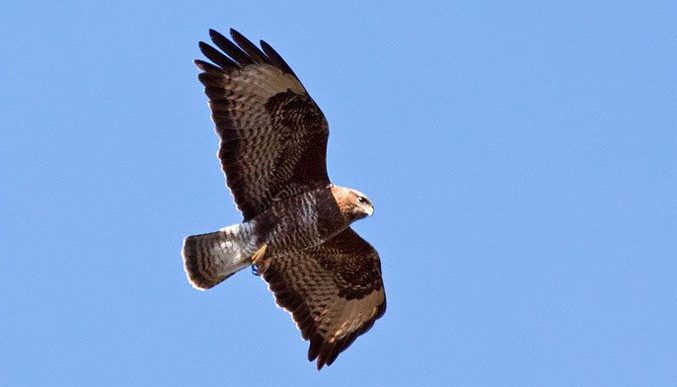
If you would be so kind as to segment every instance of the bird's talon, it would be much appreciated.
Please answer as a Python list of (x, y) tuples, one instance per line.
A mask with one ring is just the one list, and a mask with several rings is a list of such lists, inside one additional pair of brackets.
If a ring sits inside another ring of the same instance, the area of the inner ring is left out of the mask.
[(267, 248), (267, 244), (263, 244), (252, 256), (251, 261), (252, 259), (252, 267), (253, 273), (257, 276), (265, 270), (264, 266), (264, 258)]

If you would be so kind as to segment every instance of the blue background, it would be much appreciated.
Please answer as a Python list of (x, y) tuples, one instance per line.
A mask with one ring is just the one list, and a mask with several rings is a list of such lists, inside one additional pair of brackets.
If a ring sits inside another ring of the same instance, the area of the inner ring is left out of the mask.
[[(0, 6), (0, 69), (0, 385), (311, 385), (515, 385), (522, 386), (675, 385), (677, 352), (677, 3), (576, 1), (557, 5), (539, 1), (512, 4), (482, 1), (320, 5), (315, 2), (261, 3), (217, 1), (191, 4), (155, 2), (14, 2)], [(210, 231), (239, 221), (215, 157), (217, 141), (193, 60), (200, 56), (196, 42), (208, 39), (208, 27), (226, 32), (232, 26), (253, 40), (266, 39), (287, 59), (325, 113), (331, 126), (328, 165), (333, 182), (362, 189), (375, 203), (376, 213), (354, 227), (381, 252), (389, 309), (373, 328), (320, 374), (305, 359), (307, 346), (286, 313), (276, 307), (263, 282), (246, 270), (209, 292), (194, 291), (185, 279), (179, 252), (184, 235)]]

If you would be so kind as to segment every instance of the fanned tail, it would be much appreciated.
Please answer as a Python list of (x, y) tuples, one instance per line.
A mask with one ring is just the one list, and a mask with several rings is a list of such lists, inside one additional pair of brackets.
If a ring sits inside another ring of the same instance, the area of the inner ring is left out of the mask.
[(216, 232), (185, 237), (182, 253), (184, 261), (184, 266), (189, 282), (198, 289), (208, 289), (223, 281), (235, 273), (251, 264), (252, 247), (249, 245), (251, 228), (249, 224), (246, 223), (227, 227)]

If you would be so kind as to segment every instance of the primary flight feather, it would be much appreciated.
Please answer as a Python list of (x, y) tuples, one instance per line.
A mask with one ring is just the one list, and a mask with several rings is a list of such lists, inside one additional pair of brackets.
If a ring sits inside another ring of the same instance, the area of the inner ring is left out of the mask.
[(331, 184), (326, 171), (326, 150), (329, 131), (326, 119), (288, 64), (270, 45), (261, 40), (259, 47), (231, 28), (231, 40), (211, 29), (210, 36), (215, 47), (200, 41), (199, 48), (209, 61), (196, 60), (200, 82), (204, 85), (216, 130), (221, 140), (218, 156), (237, 207), (243, 214), (243, 222), (211, 233), (189, 236), (184, 241), (183, 251), (184, 265), (189, 281), (198, 289), (211, 288), (245, 267), (254, 265), (257, 273), (268, 283), (278, 305), (290, 312), (304, 339), (310, 341), (308, 360), (317, 360), (317, 368), (332, 364), (337, 356), (365, 332), (385, 313), (386, 305), (379, 256), (375, 249), (350, 228), (350, 223), (372, 214), (374, 205), (360, 191)]

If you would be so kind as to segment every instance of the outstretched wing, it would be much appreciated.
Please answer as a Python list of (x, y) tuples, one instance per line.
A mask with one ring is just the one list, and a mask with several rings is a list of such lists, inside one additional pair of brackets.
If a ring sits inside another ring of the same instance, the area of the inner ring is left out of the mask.
[(338, 355), (354, 342), (356, 338), (370, 329), (376, 320), (384, 314), (386, 307), (386, 299), (382, 280), (379, 256), (375, 249), (349, 227), (332, 239), (314, 248), (308, 249), (294, 255), (269, 257), (258, 269), (274, 294), (278, 305), (290, 312), (304, 339), (311, 341), (307, 358), (311, 361), (317, 358), (317, 368), (321, 369), (325, 365), (331, 365)]
[(286, 198), (329, 183), (326, 168), (326, 150), (328, 135), (328, 126), (324, 115), (309, 95), (289, 66), (273, 48), (262, 40), (260, 49), (236, 31), (231, 29), (232, 42), (216, 31), (210, 30), (211, 40), (221, 51), (203, 42), (199, 44), (201, 51), (214, 64), (199, 60), (194, 61), (200, 70), (199, 79), (205, 88), (216, 129), (221, 139), (220, 148), (218, 153), (228, 185), (246, 221), (268, 208), (273, 201)]

